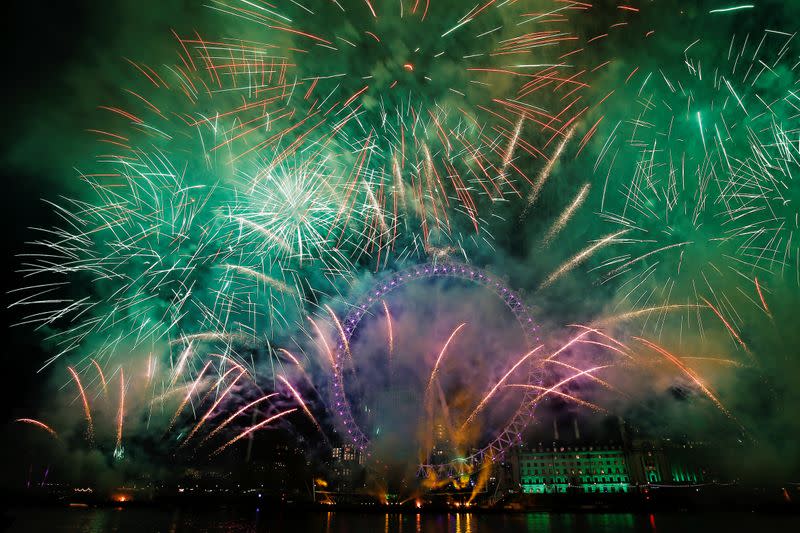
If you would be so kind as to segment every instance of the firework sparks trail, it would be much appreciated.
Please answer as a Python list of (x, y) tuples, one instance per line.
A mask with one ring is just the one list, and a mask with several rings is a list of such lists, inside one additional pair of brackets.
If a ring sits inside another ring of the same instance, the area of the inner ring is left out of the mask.
[[(521, 384), (509, 384), (505, 387), (532, 389), (540, 391), (545, 391), (549, 394), (558, 396), (590, 409), (599, 413), (608, 414), (608, 410), (598, 405), (569, 394), (556, 390), (551, 390), (547, 387), (537, 385)], [(592, 374), (587, 374), (587, 377), (592, 377)]]
[(581, 206), (587, 197), (591, 184), (586, 183), (580, 190), (570, 205), (568, 205), (561, 215), (547, 232), (543, 239), (544, 246), (549, 246), (556, 235), (562, 231), (575, 213)]
[(392, 360), (394, 349), (394, 338), (393, 331), (392, 318), (388, 306), (384, 300), (382, 303), (384, 310), (386, 321), (387, 333), (388, 337), (389, 357), (389, 364), (390, 370), (392, 367)]
[(208, 361), (201, 370), (191, 386), (189, 390), (179, 406), (176, 410), (169, 424), (167, 432), (169, 432), (174, 425), (176, 421), (185, 408), (194, 392), (202, 379), (206, 371), (212, 363)]
[(175, 368), (171, 381), (170, 385), (174, 386), (177, 380), (182, 373), (188, 359), (192, 353), (193, 344), (191, 340), (184, 349), (180, 355), (178, 363)]
[(719, 14), (733, 12), (742, 10), (753, 9), (755, 6), (751, 4), (745, 4), (723, 8), (713, 9), (708, 12), (711, 14)]
[(308, 384), (319, 397), (319, 393), (316, 388), (313, 381), (306, 371), (302, 364), (299, 361), (292, 353), (285, 349), (279, 347), (278, 351), (283, 354), (293, 362), (293, 363), (300, 372)]
[(226, 427), (239, 416), (260, 403), (278, 395), (280, 393), (270, 393), (251, 402), (241, 408), (226, 419), (202, 439), (199, 445), (201, 445)]
[(595, 330), (590, 328), (586, 328), (583, 332), (574, 337), (567, 342), (545, 359), (545, 361), (552, 361), (562, 353), (576, 343), (580, 342), (583, 338), (591, 333), (599, 333)]
[(425, 392), (425, 398), (429, 397), (431, 389), (435, 379), (436, 379), (440, 364), (444, 356), (449, 345), (458, 333), (467, 323), (462, 323), (456, 327), (450, 335), (440, 351), (433, 367)]
[(305, 374), (304, 370), (301, 364), (297, 358), (289, 351), (283, 348), (279, 348), (278, 351), (282, 353), (300, 370)]
[[(227, 344), (235, 342), (245, 341), (247, 337), (241, 334), (237, 334), (217, 331), (203, 331), (189, 334), (183, 333), (176, 339), (170, 341), (170, 345), (176, 345), (181, 344), (186, 345), (197, 342), (200, 343), (204, 342), (211, 343), (221, 342)], [(186, 353), (182, 351), (180, 359), (183, 359)], [(185, 360), (182, 366), (185, 367)], [(187, 355), (191, 355), (190, 351)]]
[(528, 209), (536, 202), (545, 184), (549, 177), (554, 166), (559, 159), (566, 146), (573, 136), (576, 130), (576, 126), (572, 126), (563, 137), (561, 141), (557, 146), (556, 150), (538, 176), (528, 196), (526, 208), (522, 216), (526, 214)]
[(703, 357), (689, 356), (685, 356), (681, 358), (684, 360), (692, 360), (712, 362), (714, 363), (732, 366), (739, 368), (747, 368), (747, 365), (745, 365), (740, 362), (730, 359), (721, 358), (715, 357)]
[[(632, 360), (635, 359), (630, 354), (626, 352), (627, 348), (623, 349), (611, 344), (600, 341), (592, 340), (581, 340), (577, 342), (579, 342), (582, 344), (599, 346), (613, 352), (626, 357)], [(553, 361), (546, 361), (549, 362), (555, 362)]]
[[(532, 404), (536, 404), (537, 403), (550, 394), (559, 394), (580, 403), (584, 401), (558, 391), (557, 389), (582, 376), (589, 376), (594, 372), (613, 366), (614, 365), (603, 365), (584, 370), (582, 370), (564, 379), (552, 386), (548, 387), (544, 387), (536, 385), (520, 384), (512, 384), (507, 386), (534, 389), (544, 391), (531, 400)], [(583, 403), (590, 405), (594, 408), (602, 409), (588, 402)]]
[(339, 334), (345, 350), (345, 352), (349, 360), (352, 362), (352, 354), (350, 349), (349, 342), (340, 322), (334, 311), (326, 304), (324, 306), (330, 315), (333, 320)]
[(150, 398), (148, 403), (152, 406), (163, 402), (169, 398), (173, 396), (178, 396), (184, 391), (189, 390), (191, 386), (190, 382), (178, 387), (165, 388), (163, 392)]
[(278, 376), (278, 379), (284, 383), (290, 391), (291, 394), (298, 403), (306, 415), (323, 437), (327, 439), (321, 426), (308, 407), (299, 393), (284, 376)]
[(310, 317), (307, 318), (311, 323), (316, 333), (317, 337), (322, 343), (325, 349), (325, 354), (326, 354), (332, 367), (335, 363), (335, 359), (333, 353), (330, 348), (325, 337), (316, 322)]
[[(596, 376), (592, 374), (588, 374), (585, 376), (599, 384), (605, 388), (616, 393), (624, 395), (621, 391), (606, 381), (601, 379)], [(564, 367), (577, 372), (581, 372), (581, 369), (573, 365), (556, 360), (547, 360), (546, 362)], [(609, 345), (601, 345), (607, 348)]]
[(619, 237), (625, 234), (629, 230), (621, 230), (621, 231), (608, 235), (587, 247), (561, 265), (540, 285), (539, 290), (543, 289), (551, 285), (561, 277), (579, 265), (590, 257), (596, 251), (614, 242)]
[(153, 356), (151, 353), (148, 357), (146, 376), (147, 380), (146, 378), (147, 383), (150, 383), (154, 375), (155, 370), (154, 359), (153, 361)]
[(660, 253), (678, 248), (683, 248), (694, 243), (691, 241), (686, 241), (682, 242), (669, 244), (647, 252), (632, 259), (622, 264), (611, 271), (608, 277), (612, 277), (636, 263), (642, 262), (652, 256)]
[(570, 327), (575, 327), (597, 335), (602, 337), (610, 341), (617, 346), (625, 350), (630, 350), (625, 344), (614, 338), (595, 328), (581, 324), (569, 324)]
[(252, 277), (257, 280), (262, 282), (267, 286), (274, 288), (288, 295), (295, 295), (295, 291), (285, 283), (271, 277), (263, 273), (241, 265), (228, 264), (224, 264), (223, 267)]
[(506, 175), (508, 168), (512, 161), (520, 135), (525, 117), (525, 113), (523, 112), (518, 121), (514, 130), (514, 132), (510, 140), (503, 160), (503, 164), (501, 174)]
[(94, 430), (90, 406), (81, 381), (78, 375), (72, 366), (68, 366), (67, 369), (75, 382), (79, 392), (82, 402), (87, 425), (87, 440), (91, 443), (94, 438)]
[(754, 281), (756, 290), (763, 308), (767, 315), (772, 319), (772, 315), (770, 310), (763, 295), (761, 287), (757, 277), (754, 277)]
[(236, 442), (276, 420), (293, 412), (297, 411), (297, 408), (291, 408), (272, 416), (257, 424), (250, 427), (212, 452), (209, 456), (213, 456), (217, 455)]
[(46, 424), (38, 420), (29, 418), (19, 418), (14, 420), (15, 422), (29, 424), (40, 428), (48, 432), (52, 436), (58, 440), (58, 435), (56, 431)]
[(119, 391), (119, 403), (117, 417), (116, 439), (115, 454), (121, 453), (122, 447), (123, 424), (125, 409), (125, 388), (124, 369), (120, 366), (119, 373), (120, 388)]
[(521, 365), (531, 356), (544, 346), (540, 345), (527, 353), (511, 367), (483, 398), (461, 426), (458, 432), (463, 432), (472, 422), (475, 418), (482, 410), (494, 395), (498, 389), (502, 386), (507, 378)]
[[(246, 373), (244, 369), (238, 369), (240, 370), (239, 374), (235, 377), (229, 385), (220, 395), (183, 441), (181, 447), (185, 446), (209, 418), (218, 406), (227, 396), (241, 377)], [(215, 388), (224, 381), (225, 377), (231, 372), (237, 369), (237, 367), (233, 367), (220, 377), (216, 384), (213, 388)]]
[(603, 326), (610, 325), (615, 323), (628, 321), (643, 316), (648, 316), (655, 312), (662, 313), (679, 311), (683, 311), (689, 309), (697, 309), (707, 307), (701, 304), (667, 304), (643, 308), (616, 315), (611, 316), (600, 319), (594, 322), (594, 325)]
[[(426, 407), (427, 418), (432, 421), (433, 417), (434, 401), (431, 392), (435, 383), (446, 422), (447, 427), (450, 435), (456, 435), (444, 393), (439, 382), (435, 382), (438, 375), (440, 365), (446, 353), (448, 347), (457, 334), (467, 323), (460, 323), (451, 333), (438, 355), (430, 375), (429, 380), (425, 389), (423, 402)], [(433, 446), (433, 437), (431, 433), (428, 438), (429, 442), (425, 449), (431, 450)]]
[[(251, 229), (255, 230), (263, 236), (268, 238), (271, 241), (278, 245), (286, 254), (291, 255), (295, 253), (294, 249), (288, 242), (277, 235), (271, 230), (248, 219), (243, 217), (231, 217), (232, 220), (246, 226)], [(298, 247), (301, 248), (301, 240)]]
[(586, 370), (582, 370), (562, 380), (556, 384), (546, 389), (543, 393), (539, 395), (535, 401), (539, 400), (546, 395), (551, 393), (557, 389), (570, 382), (582, 376), (587, 376), (593, 373), (606, 368), (609, 368), (613, 365), (601, 365)]
[(697, 386), (717, 407), (720, 411), (744, 429), (738, 421), (728, 410), (711, 390), (693, 370), (682, 363), (680, 359), (662, 347), (646, 339), (638, 337), (632, 337), (663, 356), (688, 377), (694, 382)]
[(724, 317), (720, 311), (712, 304), (705, 298), (701, 297), (701, 299), (715, 314), (720, 320), (735, 339), (745, 351), (748, 355), (752, 356), (752, 354), (744, 342), (736, 331)]
[(91, 359), (91, 360), (98, 373), (99, 378), (100, 377), (104, 394), (105, 395), (107, 396), (108, 391), (107, 390), (107, 383), (103, 372), (100, 366), (94, 358)]

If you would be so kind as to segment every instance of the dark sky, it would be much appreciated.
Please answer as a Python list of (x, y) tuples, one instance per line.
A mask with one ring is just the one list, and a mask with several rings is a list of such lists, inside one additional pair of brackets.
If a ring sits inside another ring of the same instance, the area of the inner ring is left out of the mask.
[[(87, 32), (100, 29), (98, 24), (92, 22), (91, 2), (65, 2), (13, 1), (7, 7), (2, 35), (3, 49), (8, 51), (6, 81), (0, 85), (3, 101), (8, 103), (4, 112), (7, 127), (1, 129), (3, 160), (8, 161), (7, 153), (14, 149), (24, 131), (26, 115), (37, 114), (36, 107), (47, 100), (48, 91), (52, 96), (64, 90), (63, 76), (69, 65), (79, 60)], [(6, 308), (12, 298), (6, 293), (19, 285), (15, 255), (20, 252), (26, 239), (31, 238), (26, 229), (30, 226), (47, 223), (50, 211), (42, 208), (41, 198), (51, 193), (53, 188), (47, 186), (49, 181), (37, 170), (27, 171), (22, 164), (3, 164), (1, 169), (5, 192), (2, 196), (2, 212), (4, 257), (2, 276), (2, 288), (4, 295), (3, 322), (8, 342), (3, 352), (4, 358), (13, 359), (17, 378), (7, 382), (9, 386), (3, 387), (2, 418), (6, 418), (33, 402), (35, 376), (33, 374), (44, 354), (28, 329), (7, 327), (14, 321), (14, 314)], [(47, 147), (42, 147), (42, 157), (46, 157)]]

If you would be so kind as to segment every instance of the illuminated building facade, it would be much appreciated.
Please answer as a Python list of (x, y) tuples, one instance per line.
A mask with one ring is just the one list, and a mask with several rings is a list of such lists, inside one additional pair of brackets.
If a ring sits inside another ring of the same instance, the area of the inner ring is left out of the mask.
[(630, 479), (625, 454), (621, 447), (574, 446), (558, 447), (553, 446), (518, 451), (519, 478), (523, 493), (566, 493), (572, 491), (584, 493), (624, 493), (630, 490)]
[(360, 465), (364, 464), (363, 454), (354, 445), (346, 444), (339, 447), (334, 447), (332, 450), (332, 458), (335, 462), (350, 463), (356, 463)]
[(336, 482), (336, 489), (343, 491), (351, 491), (361, 486), (364, 471), (365, 455), (351, 443), (332, 448), (332, 469)]
[(629, 466), (632, 480), (638, 484), (654, 484), (687, 485), (718, 481), (717, 476), (712, 472), (710, 465), (714, 464), (713, 455), (715, 451), (703, 443), (689, 441), (678, 443), (667, 441), (654, 442), (646, 441), (634, 441), (629, 452)]
[(448, 462), (451, 458), (453, 454), (453, 449), (447, 430), (444, 425), (440, 423), (436, 423), (433, 427), (433, 446), (430, 455), (429, 462), (432, 464), (442, 464)]
[(653, 484), (657, 484), (665, 482), (669, 468), (666, 456), (662, 448), (647, 441), (634, 442), (628, 453), (628, 464), (631, 478), (634, 483), (640, 485)]
[(595, 445), (570, 443), (555, 441), (550, 446), (520, 447), (515, 449), (513, 456), (516, 483), (524, 494), (614, 494), (627, 493), (639, 487), (656, 486), (676, 486), (697, 485), (719, 481), (718, 477), (709, 470), (709, 465), (713, 464), (712, 449), (702, 443), (638, 440), (624, 445)]

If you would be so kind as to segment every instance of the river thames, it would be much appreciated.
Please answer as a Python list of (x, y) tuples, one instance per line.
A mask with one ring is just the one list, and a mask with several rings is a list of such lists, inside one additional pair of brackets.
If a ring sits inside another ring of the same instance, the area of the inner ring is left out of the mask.
[(368, 532), (401, 533), (458, 533), (503, 532), (515, 533), (626, 532), (669, 532), (800, 531), (800, 516), (751, 513), (661, 513), (653, 514), (599, 513), (572, 514), (568, 513), (517, 513), (501, 514), (455, 513), (391, 514), (342, 512), (269, 512), (264, 509), (245, 511), (239, 508), (209, 510), (145, 508), (62, 508), (58, 507), (28, 508), (8, 510), (0, 527), (13, 532), (74, 532), (89, 533), (114, 532), (119, 533), (176, 532), (230, 532), (353, 533)]

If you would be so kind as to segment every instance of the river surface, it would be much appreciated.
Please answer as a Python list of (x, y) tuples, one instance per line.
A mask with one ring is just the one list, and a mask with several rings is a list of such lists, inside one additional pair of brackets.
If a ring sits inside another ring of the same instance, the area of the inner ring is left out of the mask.
[(24, 508), (5, 511), (0, 528), (15, 532), (72, 532), (95, 533), (108, 532), (125, 533), (230, 532), (349, 533), (375, 532), (392, 533), (467, 533), (500, 532), (516, 533), (625, 532), (691, 532), (705, 533), (746, 531), (751, 533), (800, 531), (800, 516), (747, 513), (658, 513), (653, 515), (616, 513), (592, 514), (543, 513), (497, 514), (450, 513), (410, 514), (392, 514), (341, 512), (268, 512), (261, 510), (222, 509), (203, 511), (194, 509), (118, 508)]

